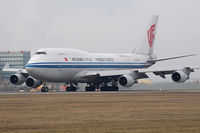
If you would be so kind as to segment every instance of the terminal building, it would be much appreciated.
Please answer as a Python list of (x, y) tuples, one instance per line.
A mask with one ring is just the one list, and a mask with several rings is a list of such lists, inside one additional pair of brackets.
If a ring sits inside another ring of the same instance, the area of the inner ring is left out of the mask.
[(29, 61), (30, 57), (30, 51), (0, 51), (0, 81), (8, 81), (10, 77), (11, 74), (14, 74), (11, 72), (3, 72), (2, 70), (6, 63), (8, 63), (11, 68), (18, 68), (22, 69), (25, 68), (26, 63)]

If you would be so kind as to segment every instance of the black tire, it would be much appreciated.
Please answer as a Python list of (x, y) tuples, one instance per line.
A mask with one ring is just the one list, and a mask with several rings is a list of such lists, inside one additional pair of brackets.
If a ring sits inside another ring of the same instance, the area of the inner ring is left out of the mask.
[(112, 86), (113, 91), (119, 91), (119, 87), (117, 86)]
[(48, 87), (42, 87), (41, 90), (41, 92), (48, 92), (49, 91)]
[(45, 87), (45, 92), (48, 92), (49, 91), (48, 87)]
[(99, 89), (102, 91), (119, 91), (119, 87), (117, 86), (103, 86)]
[(75, 92), (76, 91), (76, 87), (67, 87), (66, 90), (66, 92)]
[(85, 91), (95, 91), (95, 87), (91, 86), (89, 86), (85, 88)]
[(86, 86), (85, 91), (90, 91), (90, 87), (87, 87)]
[(72, 91), (75, 92), (76, 92), (77, 88), (76, 87), (72, 87)]
[(100, 91), (108, 91), (108, 87), (106, 86), (102, 86), (100, 89)]

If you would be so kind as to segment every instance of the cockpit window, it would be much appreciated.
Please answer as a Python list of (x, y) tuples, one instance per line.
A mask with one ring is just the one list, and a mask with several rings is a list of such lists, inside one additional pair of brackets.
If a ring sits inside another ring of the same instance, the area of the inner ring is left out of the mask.
[(46, 55), (46, 52), (37, 52), (34, 54), (39, 55)]

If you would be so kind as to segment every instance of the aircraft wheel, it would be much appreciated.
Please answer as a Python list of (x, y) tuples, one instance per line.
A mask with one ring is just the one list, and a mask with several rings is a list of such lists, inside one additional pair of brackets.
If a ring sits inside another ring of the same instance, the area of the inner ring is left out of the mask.
[(119, 87), (117, 86), (112, 86), (112, 90), (115, 91), (119, 91)]
[(102, 91), (119, 91), (119, 87), (117, 86), (103, 86), (99, 89)]
[(95, 91), (95, 87), (93, 86), (88, 86), (84, 89), (87, 91)]
[(48, 92), (49, 91), (48, 87), (42, 87), (41, 90), (41, 92)]
[(100, 91), (108, 91), (108, 86), (102, 86), (100, 89)]
[(76, 87), (72, 86), (73, 87), (67, 87), (66, 90), (68, 92), (75, 92), (76, 91)]

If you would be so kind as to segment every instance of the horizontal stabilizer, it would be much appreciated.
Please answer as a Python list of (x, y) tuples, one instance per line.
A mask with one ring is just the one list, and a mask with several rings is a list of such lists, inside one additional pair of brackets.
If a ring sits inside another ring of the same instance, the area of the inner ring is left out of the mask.
[(191, 54), (189, 55), (177, 56), (173, 57), (165, 58), (153, 60), (148, 61), (148, 63), (154, 63), (160, 61), (170, 60), (173, 59), (182, 58), (186, 57), (195, 56), (197, 54)]
[(2, 71), (7, 72), (16, 72), (17, 73), (18, 72), (27, 74), (27, 73), (26, 69), (12, 68), (11, 69), (8, 63), (6, 65), (5, 63), (4, 69), (3, 67)]

